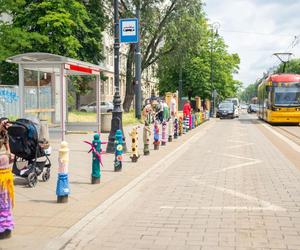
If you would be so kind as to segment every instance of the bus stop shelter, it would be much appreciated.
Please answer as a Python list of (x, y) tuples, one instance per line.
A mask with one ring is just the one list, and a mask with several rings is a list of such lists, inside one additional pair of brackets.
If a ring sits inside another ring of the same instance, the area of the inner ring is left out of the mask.
[(62, 56), (48, 53), (34, 52), (36, 53), (28, 53), (16, 55), (8, 58), (6, 61), (12, 63), (18, 64), (19, 70), (19, 101), (20, 117), (24, 117), (25, 112), (24, 87), (25, 83), (24, 74), (24, 70), (28, 70), (49, 73), (54, 75), (56, 80), (56, 85), (57, 87), (55, 91), (58, 97), (56, 102), (59, 102), (59, 110), (57, 110), (60, 118), (61, 134), (61, 139), (65, 141), (66, 127), (67, 101), (66, 84), (66, 77), (73, 75), (73, 76), (96, 75), (96, 111), (97, 131), (100, 132), (101, 121), (100, 100), (101, 95), (100, 84), (100, 66)]

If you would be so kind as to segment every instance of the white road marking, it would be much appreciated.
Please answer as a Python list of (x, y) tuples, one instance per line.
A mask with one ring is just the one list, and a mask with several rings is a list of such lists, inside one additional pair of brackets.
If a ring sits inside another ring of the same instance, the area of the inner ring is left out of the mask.
[(230, 157), (238, 159), (248, 160), (252, 161), (256, 161), (259, 159), (250, 158), (241, 156), (235, 155), (225, 153), (221, 155), (225, 156)]
[(291, 140), (274, 130), (268, 125), (264, 124), (260, 124), (267, 129), (272, 133), (285, 142), (292, 148), (296, 151), (300, 153), (300, 146), (295, 143)]
[(264, 208), (270, 207), (274, 210), (281, 211), (286, 211), (286, 209), (279, 206), (274, 205), (267, 201), (245, 194), (242, 193), (234, 190), (221, 187), (219, 187), (211, 185), (207, 185), (204, 183), (206, 186), (214, 189), (231, 195), (248, 201), (257, 203), (262, 207), (266, 207)]
[(231, 139), (227, 141), (230, 141), (228, 142), (239, 143), (238, 145), (234, 145), (227, 147), (229, 149), (238, 148), (246, 146), (254, 145), (254, 143), (244, 142), (246, 141), (234, 140)]

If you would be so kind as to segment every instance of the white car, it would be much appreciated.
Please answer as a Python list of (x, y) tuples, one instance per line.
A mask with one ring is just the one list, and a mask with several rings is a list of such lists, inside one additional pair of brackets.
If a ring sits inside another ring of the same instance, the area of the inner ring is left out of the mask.
[[(96, 102), (92, 102), (92, 103), (86, 105), (82, 105), (80, 108), (80, 111), (83, 112), (96, 112)], [(111, 112), (113, 109), (113, 103), (109, 102), (105, 101), (107, 102), (101, 102), (101, 113)]]

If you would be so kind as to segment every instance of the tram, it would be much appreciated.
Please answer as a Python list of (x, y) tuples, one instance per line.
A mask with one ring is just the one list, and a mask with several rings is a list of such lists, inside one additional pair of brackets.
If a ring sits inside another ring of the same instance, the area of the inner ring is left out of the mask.
[(269, 76), (261, 82), (258, 86), (258, 117), (272, 124), (300, 124), (300, 75), (296, 74), (275, 74)]

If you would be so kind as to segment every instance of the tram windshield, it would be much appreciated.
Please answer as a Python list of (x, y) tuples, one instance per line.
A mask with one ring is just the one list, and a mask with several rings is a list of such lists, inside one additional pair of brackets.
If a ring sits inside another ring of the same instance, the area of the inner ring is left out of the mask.
[(275, 87), (274, 90), (274, 95), (275, 105), (284, 106), (300, 106), (300, 87), (298, 86), (294, 86), (292, 87)]

